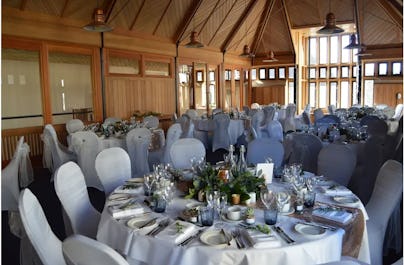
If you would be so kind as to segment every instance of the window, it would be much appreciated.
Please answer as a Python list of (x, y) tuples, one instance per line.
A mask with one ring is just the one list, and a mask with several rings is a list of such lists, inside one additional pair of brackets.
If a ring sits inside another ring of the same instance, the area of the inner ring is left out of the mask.
[(349, 67), (347, 66), (342, 66), (341, 69), (341, 78), (348, 78), (349, 76)]
[(320, 67), (319, 72), (320, 70), (319, 74), (319, 78), (327, 78), (327, 68), (325, 67)]
[(295, 68), (293, 67), (288, 67), (288, 78), (290, 79), (294, 79), (294, 74)]
[(310, 47), (309, 45), (310, 52), (309, 59), (309, 64), (312, 65), (316, 65), (317, 63), (317, 39), (315, 38), (310, 38), (309, 43)]
[(235, 71), (234, 69), (234, 79), (236, 80), (240, 80), (240, 71), (236, 69)]
[(140, 74), (140, 70), (139, 65), (140, 58), (136, 57), (137, 56), (131, 57), (118, 54), (115, 54), (111, 52), (109, 55), (108, 62), (108, 72), (111, 74), (127, 74), (136, 75)]
[(347, 81), (342, 81), (341, 84), (341, 94), (340, 107), (343, 108), (348, 108), (350, 106), (349, 103), (350, 99), (349, 92), (349, 82)]
[(373, 63), (366, 63), (365, 66), (365, 76), (374, 76), (374, 68), (375, 64)]
[(353, 78), (357, 77), (357, 66), (353, 66), (352, 69), (352, 77), (355, 77)]
[(260, 68), (259, 71), (259, 79), (262, 80), (266, 79), (266, 69), (264, 68)]
[(355, 105), (355, 104), (359, 104), (358, 97), (358, 89), (356, 81), (353, 81), (352, 84), (352, 104)]
[(213, 71), (209, 71), (209, 81), (215, 81), (215, 72)]
[[(350, 55), (351, 49), (342, 49), (341, 54), (341, 63), (349, 63), (350, 57)], [(350, 41), (350, 36), (348, 35), (342, 35), (341, 40), (341, 46), (344, 47), (348, 45)]]
[(315, 79), (316, 77), (316, 68), (310, 68), (309, 73), (309, 78), (311, 79)]
[(339, 55), (339, 40), (338, 36), (333, 36), (331, 37), (330, 38), (330, 62), (331, 64), (335, 64), (338, 63)]
[(276, 78), (275, 75), (275, 68), (269, 68), (268, 71), (268, 78), (271, 79), (275, 79)]
[(338, 67), (331, 67), (330, 70), (330, 78), (337, 78), (338, 76)]
[(319, 85), (319, 107), (322, 108), (326, 108), (327, 106), (327, 83), (325, 82), (320, 82)]
[(203, 75), (203, 71), (196, 71), (196, 82), (203, 82), (204, 80)]
[(294, 103), (294, 82), (288, 82), (288, 103)]
[(319, 46), (320, 54), (319, 63), (322, 64), (328, 64), (328, 37), (320, 37), (319, 40)]
[(279, 67), (278, 70), (278, 75), (279, 79), (285, 79), (286, 74), (285, 73), (285, 68), (283, 67)]
[(145, 63), (145, 75), (154, 76), (169, 76), (170, 74), (170, 62), (162, 62), (158, 61), (146, 60)]
[(402, 63), (400, 62), (393, 62), (392, 65), (392, 75), (401, 75), (402, 73)]
[(257, 69), (251, 69), (251, 78), (252, 80), (256, 80), (257, 76)]
[(338, 106), (338, 95), (337, 82), (331, 82), (330, 85), (330, 105)]
[(364, 105), (367, 106), (373, 106), (373, 95), (374, 81), (372, 80), (365, 80), (364, 83)]
[(378, 66), (378, 75), (381, 76), (387, 75), (387, 70), (388, 64), (386, 63), (379, 63)]
[(225, 79), (226, 81), (230, 81), (231, 79), (231, 70), (227, 69), (225, 71)]
[(309, 87), (309, 104), (312, 106), (316, 106), (316, 83), (312, 82), (310, 82)]

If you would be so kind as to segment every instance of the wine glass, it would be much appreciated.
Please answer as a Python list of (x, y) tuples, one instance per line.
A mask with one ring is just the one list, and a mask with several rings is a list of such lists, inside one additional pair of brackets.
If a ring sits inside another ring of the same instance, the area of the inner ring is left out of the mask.
[(284, 209), (288, 202), (289, 204), (290, 197), (289, 193), (286, 191), (281, 191), (277, 193), (276, 194), (276, 199), (278, 207), (280, 213), (285, 212)]
[(216, 227), (220, 229), (223, 228), (224, 224), (222, 220), (222, 217), (223, 211), (225, 208), (227, 204), (227, 195), (224, 193), (219, 193), (219, 196), (216, 198), (214, 200), (215, 207), (216, 207), (218, 211), (219, 219), (215, 226)]
[(216, 200), (219, 196), (220, 192), (216, 190), (209, 190), (207, 191), (206, 192), (206, 200), (208, 204), (208, 206), (213, 207), (211, 208), (215, 208), (215, 203), (214, 205), (215, 198)]
[(150, 196), (152, 192), (152, 188), (155, 182), (155, 178), (153, 174), (149, 174), (144, 176), (145, 193), (146, 196)]
[(266, 187), (265, 187), (260, 190), (260, 198), (262, 202), (265, 206), (267, 208), (269, 208), (272, 203), (274, 202), (275, 198), (275, 194), (273, 190), (269, 189)]

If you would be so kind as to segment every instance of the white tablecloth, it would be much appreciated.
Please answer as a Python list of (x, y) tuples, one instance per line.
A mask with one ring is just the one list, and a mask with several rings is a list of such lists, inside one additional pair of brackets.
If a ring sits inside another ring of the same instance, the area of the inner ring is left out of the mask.
[[(300, 234), (294, 230), (294, 225), (300, 220), (287, 216), (278, 216), (278, 222), (283, 229), (297, 242), (293, 244), (288, 244), (280, 238), (282, 245), (281, 247), (263, 249), (247, 248), (249, 249), (239, 249), (231, 247), (223, 249), (207, 246), (202, 243), (198, 240), (194, 240), (191, 244), (186, 247), (179, 247), (169, 242), (148, 236), (139, 235), (137, 232), (126, 226), (124, 220), (119, 221), (114, 219), (105, 208), (101, 217), (98, 229), (97, 240), (107, 244), (127, 257), (131, 264), (142, 264), (142, 262), (152, 265), (168, 264), (179, 265), (184, 265), (227, 264), (231, 265), (242, 264), (269, 264), (290, 265), (319, 264), (339, 260), (341, 255), (343, 237), (345, 232), (341, 228), (334, 231), (327, 230), (326, 234), (321, 237), (313, 239)], [(174, 199), (173, 205), (168, 214), (174, 219), (180, 211), (186, 207), (184, 206), (194, 200)], [(369, 250), (367, 238), (366, 225), (363, 238), (361, 251), (359, 257), (361, 260), (370, 263)], [(256, 222), (261, 224), (264, 223), (263, 218), (263, 212), (256, 208)], [(331, 199), (321, 194), (317, 199), (326, 202)], [(225, 228), (230, 228), (235, 224), (230, 222), (225, 224)], [(359, 207), (364, 209), (363, 205)], [(279, 236), (274, 232), (277, 237)]]

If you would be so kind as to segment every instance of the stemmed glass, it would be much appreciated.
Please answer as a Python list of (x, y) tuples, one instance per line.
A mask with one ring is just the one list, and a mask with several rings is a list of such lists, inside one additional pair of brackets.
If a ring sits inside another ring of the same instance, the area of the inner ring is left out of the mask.
[(265, 206), (268, 209), (272, 203), (273, 203), (275, 199), (275, 195), (274, 191), (266, 187), (265, 187), (260, 190), (260, 198), (262, 202)]
[(166, 211), (168, 211), (169, 206), (170, 206), (173, 199), (174, 199), (175, 191), (175, 186), (174, 182), (170, 182), (172, 181), (168, 182), (164, 189), (164, 197), (167, 203), (167, 206)]
[(227, 195), (224, 193), (219, 193), (217, 198), (214, 199), (214, 204), (218, 211), (219, 219), (219, 221), (214, 226), (220, 229), (223, 228), (224, 224), (224, 223), (222, 220), (222, 214), (227, 204)]
[(280, 213), (284, 212), (284, 208), (287, 203), (288, 203), (290, 199), (290, 195), (285, 191), (281, 191), (277, 193), (276, 194), (276, 199), (278, 207), (278, 209)]
[(156, 179), (155, 178), (153, 174), (149, 174), (145, 176), (144, 177), (144, 184), (146, 189), (145, 190), (145, 195), (148, 196), (153, 195), (151, 194), (152, 192), (152, 188), (154, 184)]

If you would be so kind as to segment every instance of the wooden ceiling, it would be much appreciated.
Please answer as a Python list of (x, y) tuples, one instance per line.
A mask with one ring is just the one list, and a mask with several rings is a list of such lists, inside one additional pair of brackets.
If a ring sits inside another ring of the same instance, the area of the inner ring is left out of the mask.
[[(107, 23), (114, 27), (114, 34), (137, 34), (145, 38), (158, 39), (175, 44), (184, 45), (188, 42), (192, 31), (198, 31), (200, 41), (204, 44), (206, 49), (235, 54), (242, 54), (243, 47), (246, 43), (257, 57), (264, 56), (269, 50), (273, 50), (276, 54), (294, 54), (294, 33), (298, 31), (304, 34), (313, 33), (323, 25), (326, 14), (331, 11), (335, 14), (338, 25), (344, 28), (348, 32), (354, 32), (357, 24), (360, 38), (362, 43), (368, 46), (380, 47), (394, 45), (402, 45), (402, 22), (403, 0), (397, 0), (106, 0), (102, 1), (92, 0), (83, 1), (79, 0), (2, 0), (2, 7), (14, 8), (23, 12), (38, 13), (58, 17), (64, 20), (69, 20), (80, 22), (83, 26), (91, 21), (93, 11), (98, 5), (105, 10)], [(355, 12), (357, 8), (358, 22), (355, 21)]]

